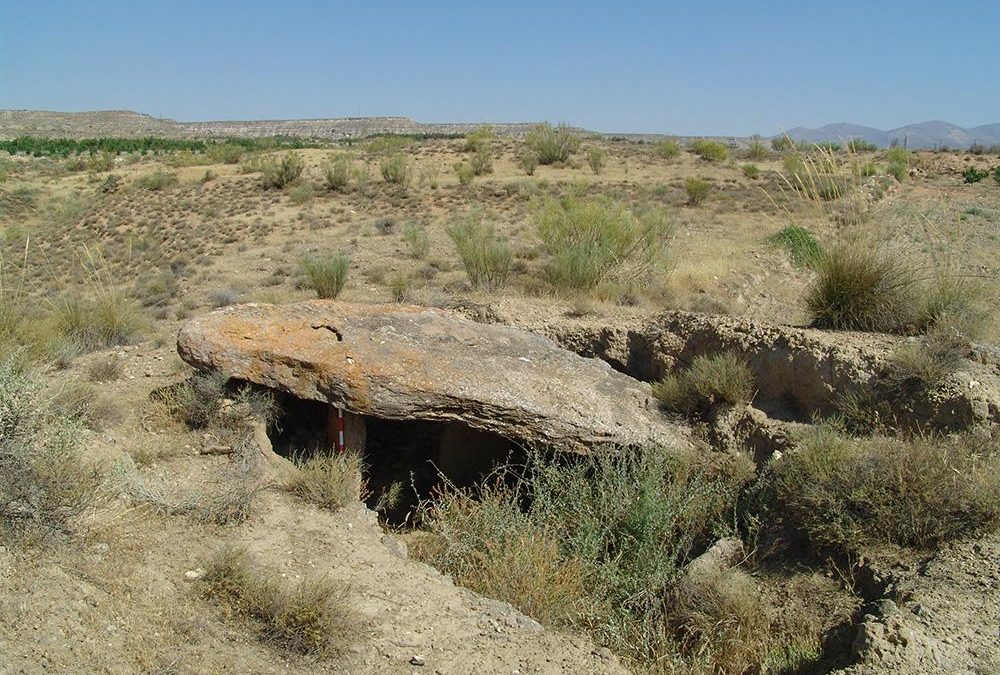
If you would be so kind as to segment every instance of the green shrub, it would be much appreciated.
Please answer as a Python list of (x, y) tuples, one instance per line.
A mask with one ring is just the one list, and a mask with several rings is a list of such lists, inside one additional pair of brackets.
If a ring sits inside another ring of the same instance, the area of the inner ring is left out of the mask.
[(787, 152), (793, 150), (796, 146), (794, 141), (786, 134), (772, 138), (771, 142), (771, 146), (774, 151), (781, 153)]
[(454, 243), (470, 281), (474, 286), (487, 290), (495, 290), (504, 286), (510, 273), (512, 264), (512, 256), (509, 244), (506, 239), (499, 235), (492, 224), (485, 223), (483, 213), (478, 210), (473, 210), (455, 219), (445, 230)]
[(94, 508), (99, 501), (102, 478), (96, 468), (86, 462), (83, 448), (84, 433), (78, 421), (54, 411), (35, 380), (24, 372), (15, 360), (8, 359), (0, 363), (0, 533), (6, 541), (21, 539), (32, 541), (71, 532), (76, 519)]
[(760, 174), (760, 170), (758, 166), (752, 163), (748, 163), (742, 165), (741, 169), (745, 177), (752, 180), (757, 178)]
[(728, 149), (723, 143), (706, 139), (698, 139), (692, 143), (691, 148), (692, 152), (703, 159), (712, 162), (720, 162), (726, 160), (728, 156)]
[(176, 173), (160, 171), (142, 176), (136, 179), (135, 184), (138, 188), (154, 191), (159, 191), (174, 187), (179, 184), (179, 178)]
[(434, 538), (434, 545), (415, 550), (415, 554), (453, 576), (457, 583), (508, 602), (548, 625), (573, 625), (591, 628), (602, 642), (630, 658), (652, 665), (678, 650), (671, 592), (681, 578), (681, 567), (706, 544), (731, 513), (736, 495), (751, 473), (749, 463), (738, 458), (690, 457), (673, 454), (668, 449), (651, 447), (619, 452), (601, 452), (567, 461), (531, 450), (526, 465), (499, 469), (485, 486), (475, 491), (445, 490), (427, 507), (423, 520)]
[(762, 137), (758, 135), (754, 135), (749, 142), (746, 152), (747, 158), (754, 160), (762, 160), (768, 158), (770, 153)]
[(904, 182), (908, 176), (908, 168), (906, 164), (896, 161), (888, 163), (887, 170), (888, 174), (894, 177), (899, 182)]
[(300, 498), (323, 508), (335, 510), (358, 500), (360, 495), (362, 463), (360, 455), (355, 452), (342, 453), (319, 453), (304, 457), (295, 457), (297, 471), (287, 482), (286, 488)]
[(816, 268), (819, 264), (823, 256), (823, 248), (808, 229), (795, 225), (788, 225), (766, 239), (767, 243), (784, 248), (788, 253), (794, 264), (805, 267)]
[(970, 166), (963, 171), (961, 175), (962, 175), (965, 183), (969, 184), (978, 183), (989, 176), (989, 172), (985, 170), (981, 170)]
[(491, 154), (493, 144), (496, 138), (496, 134), (492, 126), (484, 125), (477, 128), (465, 136), (464, 152), (477, 154), (485, 150)]
[(916, 311), (913, 290), (916, 273), (911, 263), (897, 252), (859, 242), (848, 242), (837, 245), (821, 258), (816, 266), (817, 275), (807, 291), (806, 305), (815, 327), (834, 329), (891, 332), (901, 330), (914, 320)]
[(529, 176), (534, 175), (536, 169), (539, 164), (539, 154), (530, 148), (524, 148), (518, 155), (518, 166)]
[(334, 191), (342, 192), (347, 188), (352, 175), (353, 163), (349, 155), (342, 154), (329, 157), (324, 165), (324, 174), (327, 188)]
[(654, 145), (654, 151), (657, 156), (664, 159), (672, 159), (676, 157), (680, 154), (681, 150), (680, 144), (676, 138), (667, 138), (657, 141)]
[(939, 438), (923, 437), (909, 441), (881, 437), (862, 439), (845, 437), (829, 427), (818, 427), (807, 433), (795, 450), (786, 454), (774, 469), (774, 483), (780, 511), (791, 527), (804, 534), (811, 544), (819, 550), (855, 554), (887, 544), (928, 548), (964, 534), (995, 528), (1000, 518), (1000, 504), (995, 497), (1000, 489), (1000, 456), (990, 442), (979, 442), (972, 436)]
[(685, 188), (688, 198), (688, 204), (695, 206), (700, 204), (705, 201), (712, 188), (711, 183), (703, 179), (694, 177), (690, 177), (685, 180)]
[(909, 167), (910, 163), (911, 153), (904, 148), (896, 146), (889, 148), (886, 152), (886, 158), (889, 163), (897, 163), (907, 167)]
[(292, 184), (299, 179), (305, 168), (304, 160), (297, 154), (292, 151), (283, 156), (280, 161), (273, 157), (269, 157), (260, 163), (261, 181), (263, 188), (282, 189)]
[(876, 144), (868, 142), (862, 139), (856, 138), (850, 140), (847, 145), (848, 151), (853, 153), (868, 152), (874, 152), (878, 150), (878, 146)]
[(579, 149), (581, 138), (567, 126), (561, 125), (554, 127), (548, 123), (543, 123), (535, 126), (526, 133), (524, 140), (525, 146), (535, 153), (539, 164), (546, 165), (564, 162)]
[(605, 150), (598, 148), (591, 148), (588, 153), (587, 158), (588, 164), (594, 174), (599, 175), (606, 166), (608, 154)]
[(471, 157), (468, 165), (476, 176), (493, 173), (493, 163), (492, 152), (489, 147), (483, 147), (475, 153)]
[(333, 299), (339, 296), (345, 284), (350, 262), (347, 254), (340, 252), (305, 256), (300, 263), (309, 287), (316, 291), (318, 298)]
[(238, 164), (241, 160), (245, 151), (244, 147), (235, 143), (217, 143), (208, 145), (206, 151), (209, 158), (213, 163), (234, 164)]
[(380, 171), (384, 181), (388, 183), (403, 186), (405, 187), (409, 182), (411, 173), (409, 161), (404, 155), (398, 153), (383, 159), (380, 163)]
[(667, 213), (661, 209), (653, 207), (630, 208), (623, 203), (611, 198), (582, 199), (568, 196), (559, 200), (549, 199), (543, 201), (536, 213), (536, 221), (540, 238), (551, 258), (547, 268), (548, 279), (558, 287), (575, 289), (591, 289), (604, 282), (628, 285), (646, 282), (656, 273), (665, 269), (666, 255), (673, 228)]
[(404, 227), (403, 232), (403, 238), (410, 250), (410, 255), (415, 258), (420, 259), (426, 258), (430, 250), (430, 240), (425, 228), (418, 225), (412, 222), (408, 222)]
[(476, 174), (472, 166), (468, 162), (455, 163), (455, 169), (456, 175), (459, 181), (460, 185), (467, 187), (471, 186)]
[(998, 165), (992, 169), (992, 175), (995, 181), (999, 184), (1000, 184), (1000, 165)]
[(349, 607), (349, 601), (344, 587), (324, 577), (303, 579), (290, 588), (265, 575), (244, 549), (223, 548), (205, 563), (206, 572), (200, 581), (202, 597), (224, 604), (233, 613), (256, 621), (265, 640), (299, 653), (327, 656), (345, 652), (357, 628)]
[(750, 402), (754, 394), (753, 385), (753, 376), (745, 360), (729, 351), (716, 354), (696, 356), (691, 362), (690, 367), (680, 372), (668, 375), (653, 385), (653, 394), (667, 409), (684, 415), (706, 417), (722, 405), (733, 405)]

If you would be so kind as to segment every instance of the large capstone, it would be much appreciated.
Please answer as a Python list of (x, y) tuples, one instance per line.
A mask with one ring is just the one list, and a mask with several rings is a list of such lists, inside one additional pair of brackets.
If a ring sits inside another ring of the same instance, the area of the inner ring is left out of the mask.
[(225, 375), (281, 391), (298, 398), (328, 403), (354, 414), (390, 420), (420, 420), (457, 423), (522, 444), (537, 444), (581, 453), (606, 444), (629, 447), (653, 443), (678, 448), (689, 445), (686, 427), (659, 412), (649, 385), (618, 372), (599, 359), (581, 357), (536, 334), (506, 326), (479, 324), (444, 310), (398, 305), (368, 305), (318, 300), (285, 305), (249, 304), (229, 307), (192, 320), (178, 334), (178, 352), (185, 361), (198, 368), (221, 370)]

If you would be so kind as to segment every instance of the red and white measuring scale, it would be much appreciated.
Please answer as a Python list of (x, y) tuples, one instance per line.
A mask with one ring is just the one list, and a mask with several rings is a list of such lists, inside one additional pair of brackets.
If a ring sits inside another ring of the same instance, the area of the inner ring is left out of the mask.
[(337, 409), (336, 434), (335, 445), (337, 453), (342, 453), (346, 451), (345, 428), (344, 413), (343, 408), (338, 406)]

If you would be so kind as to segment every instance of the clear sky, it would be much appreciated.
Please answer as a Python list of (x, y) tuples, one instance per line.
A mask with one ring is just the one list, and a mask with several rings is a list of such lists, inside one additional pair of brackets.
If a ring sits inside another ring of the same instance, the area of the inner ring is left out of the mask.
[(563, 121), (595, 130), (692, 134), (773, 134), (782, 129), (846, 121), (884, 128), (939, 118), (967, 127), (1000, 121), (1000, 0), (928, 1), (921, 0), (612, 2), (555, 0), (487, 2), (398, 0), (333, 1), (97, 0), (0, 0), (0, 107), (60, 110), (129, 109), (179, 120), (248, 119), (404, 115), (423, 121)]

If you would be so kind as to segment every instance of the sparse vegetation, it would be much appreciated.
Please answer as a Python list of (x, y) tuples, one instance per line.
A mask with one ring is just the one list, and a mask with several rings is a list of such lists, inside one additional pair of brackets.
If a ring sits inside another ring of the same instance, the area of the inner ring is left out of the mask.
[(174, 187), (179, 184), (179, 178), (176, 173), (160, 171), (155, 172), (138, 178), (135, 183), (138, 188), (154, 191), (159, 191)]
[[(694, 608), (708, 609), (712, 600), (698, 601), (681, 572), (684, 563), (723, 525), (737, 493), (750, 476), (750, 466), (732, 457), (726, 466), (711, 466), (710, 461), (670, 453), (661, 447), (621, 453), (600, 453), (566, 463), (537, 452), (531, 453), (526, 466), (501, 469), (474, 498), (471, 492), (448, 490), (438, 495), (423, 517), (436, 540), (418, 553), (468, 587), (511, 603), (546, 624), (588, 626), (606, 643), (638, 664), (648, 667), (675, 659), (674, 666), (705, 660), (717, 664), (734, 664), (732, 672), (743, 672), (761, 658), (758, 650), (749, 649), (738, 640), (727, 644), (720, 631), (703, 634), (710, 617)], [(718, 620), (737, 623), (747, 630), (769, 624), (767, 616), (736, 617), (717, 614)], [(733, 607), (743, 596), (724, 584), (711, 586), (723, 596), (720, 609)], [(743, 636), (739, 630), (724, 632)]]
[(301, 268), (306, 278), (307, 285), (314, 290), (319, 298), (332, 299), (338, 297), (345, 284), (350, 262), (349, 257), (341, 252), (310, 254), (303, 257), (300, 263)]
[(758, 166), (752, 163), (742, 164), (741, 169), (745, 177), (752, 180), (757, 178), (760, 174), (760, 170)]
[(1000, 519), (1000, 511), (995, 496), (1000, 488), (1000, 457), (988, 442), (977, 442), (975, 435), (952, 438), (917, 438), (910, 441), (880, 437), (865, 439), (845, 437), (830, 427), (820, 426), (808, 432), (795, 449), (774, 470), (776, 497), (782, 513), (819, 550), (859, 554), (870, 548), (890, 544), (923, 548), (932, 547), (964, 533), (995, 527)]
[(200, 582), (203, 597), (222, 604), (233, 614), (257, 622), (264, 640), (294, 652), (326, 656), (342, 653), (349, 645), (355, 631), (347, 597), (342, 586), (325, 577), (306, 578), (291, 587), (269, 576), (256, 565), (245, 550), (229, 547), (218, 551), (205, 565), (206, 573)]
[(716, 354), (696, 356), (685, 370), (668, 375), (653, 385), (653, 393), (666, 409), (688, 416), (708, 417), (720, 406), (749, 403), (754, 394), (753, 376), (744, 360), (729, 351)]
[(101, 474), (84, 457), (83, 436), (79, 422), (52, 409), (32, 376), (22, 371), (21, 366), (15, 359), (0, 361), (0, 531), (7, 540), (38, 540), (71, 532), (75, 519), (94, 508), (100, 499)]

